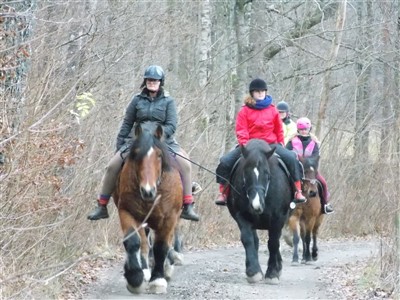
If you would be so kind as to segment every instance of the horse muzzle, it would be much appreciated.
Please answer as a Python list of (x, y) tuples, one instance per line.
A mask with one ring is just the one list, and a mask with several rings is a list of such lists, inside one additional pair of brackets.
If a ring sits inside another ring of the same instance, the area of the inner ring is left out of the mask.
[(157, 191), (156, 187), (150, 187), (152, 188), (144, 187), (140, 187), (140, 191), (141, 197), (144, 201), (149, 202), (154, 202), (156, 198), (157, 192)]
[(264, 199), (261, 198), (259, 193), (256, 193), (254, 197), (250, 200), (250, 203), (251, 207), (255, 214), (262, 214), (264, 210)]

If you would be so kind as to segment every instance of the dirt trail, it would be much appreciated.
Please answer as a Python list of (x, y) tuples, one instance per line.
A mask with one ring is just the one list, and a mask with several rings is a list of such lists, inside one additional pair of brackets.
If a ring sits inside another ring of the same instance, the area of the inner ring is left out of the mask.
[[(185, 252), (185, 261), (183, 266), (177, 266), (166, 295), (151, 295), (147, 294), (137, 295), (130, 294), (125, 287), (125, 280), (122, 273), (123, 265), (122, 261), (112, 268), (103, 270), (99, 281), (89, 286), (83, 299), (212, 299), (329, 299), (346, 298), (333, 286), (337, 277), (339, 267), (351, 262), (364, 261), (378, 253), (378, 242), (371, 240), (361, 241), (343, 240), (341, 241), (319, 241), (319, 260), (311, 265), (291, 266), (291, 249), (282, 242), (283, 269), (279, 285), (268, 285), (264, 282), (253, 284), (247, 283), (245, 276), (245, 254), (242, 246), (231, 248), (190, 252)], [(260, 261), (263, 272), (265, 272), (267, 261), (266, 247), (263, 242), (260, 251)]]

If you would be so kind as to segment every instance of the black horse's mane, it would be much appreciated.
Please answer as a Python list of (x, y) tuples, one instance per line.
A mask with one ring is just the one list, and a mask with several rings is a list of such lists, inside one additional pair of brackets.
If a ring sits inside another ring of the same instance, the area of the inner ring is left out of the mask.
[(154, 147), (160, 149), (162, 153), (162, 169), (166, 171), (170, 169), (171, 165), (170, 156), (166, 144), (159, 139), (153, 134), (150, 131), (144, 130), (135, 138), (131, 146), (130, 151), (129, 158), (135, 161), (141, 161), (148, 152), (151, 147)]

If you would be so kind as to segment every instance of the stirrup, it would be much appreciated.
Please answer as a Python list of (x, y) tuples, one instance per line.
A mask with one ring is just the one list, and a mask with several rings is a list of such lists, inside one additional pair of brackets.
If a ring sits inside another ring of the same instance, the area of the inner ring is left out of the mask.
[[(334, 213), (334, 211), (332, 207), (328, 204), (325, 204), (324, 207), (324, 213), (328, 215)], [(331, 211), (327, 211), (327, 210), (328, 206), (330, 210), (331, 208)]]
[(192, 195), (196, 195), (197, 194), (203, 190), (199, 183), (193, 181), (192, 184)]

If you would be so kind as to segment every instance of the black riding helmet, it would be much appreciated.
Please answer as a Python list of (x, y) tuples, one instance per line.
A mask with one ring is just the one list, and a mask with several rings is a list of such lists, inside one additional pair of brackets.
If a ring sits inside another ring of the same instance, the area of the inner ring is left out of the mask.
[(146, 68), (146, 69), (143, 76), (144, 80), (141, 86), (142, 87), (146, 86), (146, 79), (153, 79), (160, 80), (160, 86), (163, 86), (165, 78), (165, 74), (163, 70), (160, 66), (156, 65), (151, 65)]
[(250, 93), (255, 90), (267, 90), (267, 85), (265, 81), (261, 79), (257, 78), (252, 81), (251, 82), (249, 86), (249, 91)]

